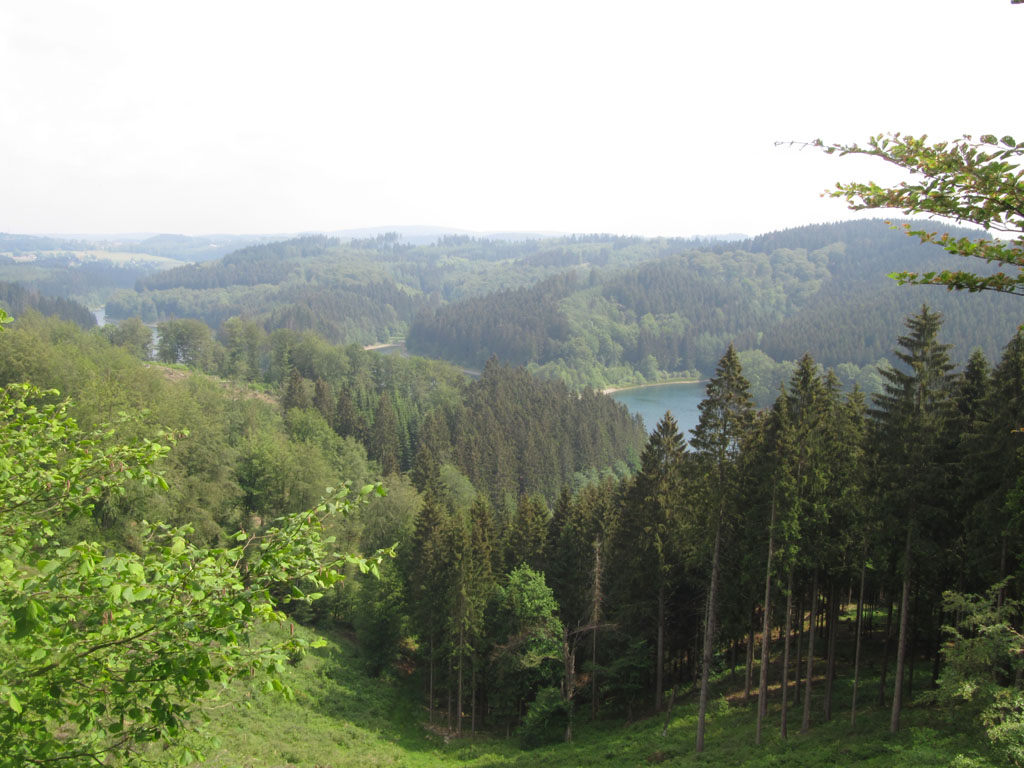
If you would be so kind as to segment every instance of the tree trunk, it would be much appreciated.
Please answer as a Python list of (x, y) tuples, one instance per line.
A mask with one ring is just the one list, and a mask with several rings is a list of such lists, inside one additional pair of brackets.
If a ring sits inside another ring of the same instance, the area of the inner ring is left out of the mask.
[(826, 686), (824, 708), (825, 721), (830, 722), (832, 718), (832, 700), (835, 674), (837, 637), (839, 628), (839, 589), (834, 583), (830, 589), (830, 593), (827, 617), (828, 639), (826, 678)]
[(851, 715), (850, 724), (851, 728), (855, 727), (856, 719), (857, 697), (859, 679), (859, 672), (862, 644), (862, 630), (864, 595), (866, 575), (866, 556), (862, 561), (856, 618), (856, 637), (853, 684), (851, 706)]
[(804, 618), (803, 606), (802, 603), (803, 597), (801, 594), (797, 599), (796, 620), (797, 618), (796, 638), (795, 679), (793, 700), (794, 705), (800, 701), (802, 688), (801, 685), (803, 670), (803, 657), (802, 653)]
[[(771, 622), (771, 581), (772, 563), (774, 551), (774, 529), (776, 510), (773, 496), (771, 516), (769, 527), (769, 536), (763, 608), (761, 648), (758, 695), (758, 706), (756, 728), (756, 744), (760, 745), (762, 738), (762, 726), (766, 713), (769, 664), (770, 658)], [(788, 682), (784, 660), (782, 683), (784, 690)], [(788, 615), (787, 617), (787, 633), (788, 631)]]
[(745, 678), (744, 691), (744, 704), (749, 703), (753, 671), (753, 659), (754, 655), (753, 651), (755, 639), (756, 605), (753, 605), (751, 611), (750, 624), (748, 631), (746, 653)]
[(812, 576), (811, 603), (809, 622), (808, 649), (804, 695), (804, 704), (802, 716), (801, 733), (805, 733), (809, 730), (810, 724), (812, 689), (814, 666), (814, 647), (817, 619), (818, 570), (816, 566)]
[(452, 658), (449, 654), (446, 684), (447, 703), (446, 708), (447, 715), (446, 726), (448, 731), (452, 732), (452, 709), (453, 701), (451, 680), (452, 682)]
[(704, 739), (709, 691), (710, 669), (713, 657), (713, 650), (717, 589), (717, 583), (719, 571), (719, 556), (721, 533), (721, 520), (719, 520), (716, 530), (713, 548), (712, 562), (706, 618), (702, 661), (701, 684), (696, 745), (696, 753), (702, 753), (704, 746)]
[(463, 688), (464, 678), (463, 672), (464, 652), (464, 629), (460, 624), (459, 637), (458, 676), (457, 691), (456, 709), (457, 717), (457, 733), (458, 737), (462, 737)]
[(429, 649), (430, 657), (429, 679), (428, 690), (428, 702), (429, 722), (433, 725), (434, 717), (434, 638), (431, 636)]
[(891, 596), (890, 597), (887, 592), (886, 597), (888, 604), (887, 618), (884, 634), (883, 654), (878, 693), (878, 708), (884, 707), (885, 702), (885, 692), (891, 641), (891, 628), (894, 608)]
[(598, 712), (598, 697), (597, 646), (599, 626), (603, 601), (603, 594), (602, 583), (603, 567), (601, 557), (601, 541), (598, 537), (594, 543), (594, 563), (592, 589), (591, 622), (593, 627), (591, 635), (592, 644), (591, 651), (592, 660), (591, 675), (591, 713), (592, 719), (596, 719)]
[(566, 711), (567, 721), (564, 739), (565, 743), (571, 743), (573, 739), (573, 717), (575, 686), (575, 662), (576, 636), (573, 636), (573, 641), (570, 645), (570, 635), (567, 627), (563, 627), (563, 656), (564, 666), (563, 695)]
[(909, 624), (909, 609), (911, 581), (912, 525), (908, 523), (904, 563), (904, 574), (900, 613), (900, 623), (894, 685), (894, 690), (890, 723), (891, 734), (899, 731), (902, 702), (904, 669), (905, 665)]
[(658, 592), (658, 612), (656, 673), (655, 690), (654, 694), (655, 698), (654, 708), (656, 713), (661, 711), (663, 706), (664, 645), (665, 609), (664, 586), (660, 585)]
[(913, 689), (917, 656), (918, 639), (919, 629), (919, 594), (914, 597), (908, 636), (907, 657), (907, 681), (905, 693), (905, 700), (910, 701), (913, 699)]
[(471, 704), (471, 734), (475, 736), (477, 719), (477, 689), (476, 685), (477, 669), (477, 661), (474, 654), (471, 683), (471, 695), (472, 699)]
[(782, 672), (782, 705), (780, 727), (780, 735), (783, 740), (787, 738), (788, 695), (789, 687), (789, 675), (790, 653), (792, 621), (792, 599), (793, 569), (791, 566), (787, 579), (787, 589), (786, 612), (784, 627), (784, 646)]

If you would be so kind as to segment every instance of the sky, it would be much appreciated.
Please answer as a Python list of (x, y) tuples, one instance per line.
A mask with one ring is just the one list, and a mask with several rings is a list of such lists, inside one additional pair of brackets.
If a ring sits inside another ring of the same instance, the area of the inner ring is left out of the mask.
[(793, 141), (862, 142), (888, 130), (948, 139), (967, 133), (1021, 134), (1020, 47), (1024, 8), (1007, 0), (763, 0), (574, 2), (405, 0), (177, 0), (171, 4), (130, 0), (0, 1), (0, 231), (23, 233), (286, 233), (397, 225), (432, 225), (476, 231), (568, 232), (674, 236), (761, 232), (852, 217), (842, 202), (820, 196), (838, 180), (894, 182), (899, 175), (872, 158), (826, 156), (819, 150), (776, 144)]

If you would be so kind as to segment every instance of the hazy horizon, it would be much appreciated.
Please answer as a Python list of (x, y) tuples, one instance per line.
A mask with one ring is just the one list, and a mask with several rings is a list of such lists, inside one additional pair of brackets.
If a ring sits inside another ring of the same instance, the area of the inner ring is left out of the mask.
[[(23, 233), (298, 233), (377, 228), (398, 220), (474, 232), (559, 232), (684, 237), (713, 233), (755, 233), (855, 218), (840, 201), (820, 197), (836, 180), (897, 178), (884, 165), (862, 157), (835, 158), (782, 141), (864, 142), (872, 134), (893, 130), (947, 139), (966, 133), (1012, 133), (1020, 121), (1017, 102), (992, 91), (986, 73), (1016, 71), (1015, 33), (1024, 23), (1024, 9), (1005, 0), (978, 0), (967, 9), (960, 0), (864, 0), (854, 8), (808, 0), (690, 4), (653, 0), (624, 6), (603, 2), (430, 3), (390, 0), (369, 4), (312, 2), (286, 7), (270, 2), (184, 0), (170, 8), (121, 0), (57, 0), (46, 4), (4, 4), (0, 15), (0, 175), (0, 231)], [(934, 42), (956, 40), (956, 50)]]

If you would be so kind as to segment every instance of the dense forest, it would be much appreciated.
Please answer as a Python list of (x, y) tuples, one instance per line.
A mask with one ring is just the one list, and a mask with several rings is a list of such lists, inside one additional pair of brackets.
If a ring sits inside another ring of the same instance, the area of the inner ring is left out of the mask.
[[(208, 747), (183, 738), (205, 716), (222, 717), (208, 690), (247, 700), (246, 679), (294, 698), (288, 676), (329, 637), (355, 644), (362, 673), (397, 692), (430, 737), (504, 739), (516, 750), (575, 740), (579, 732), (647, 721), (704, 752), (733, 746), (715, 725), (731, 710), (747, 712), (761, 765), (784, 763), (789, 745), (841, 719), (898, 739), (910, 717), (912, 740), (876, 743), (917, 747), (939, 726), (955, 740), (961, 766), (1020, 764), (1020, 524), (1024, 341), (1008, 298), (889, 288), (875, 272), (927, 264), (919, 248), (878, 221), (794, 229), (735, 244), (599, 236), (515, 242), (448, 237), (423, 247), (390, 235), (350, 242), (319, 236), (248, 247), (219, 259), (144, 275), (106, 306), (121, 322), (94, 329), (85, 307), (17, 286), (3, 287), (0, 335), (1, 600), (10, 609), (0, 620), (0, 766), (147, 761), (205, 764)], [(709, 377), (698, 424), (686, 436), (668, 413), (652, 432), (593, 385), (659, 380), (671, 374)], [(408, 333), (407, 347), (481, 368), (475, 378), (446, 361), (365, 351), (359, 344)], [(269, 622), (289, 628), (274, 642), (253, 641)], [(675, 754), (656, 748), (646, 760), (661, 763)], [(333, 706), (302, 698), (312, 714)]]
[[(560, 281), (545, 281), (519, 291), (449, 303), (417, 319), (406, 340), (410, 351), (475, 365), (492, 354), (577, 386), (602, 386), (650, 382), (669, 377), (695, 377), (710, 374), (723, 347), (732, 341), (739, 351), (763, 353), (787, 373), (806, 350), (814, 350), (819, 363), (840, 369), (844, 385), (868, 385), (877, 377), (876, 364), (889, 353), (888, 329), (926, 300), (944, 313), (949, 337), (956, 343), (960, 362), (977, 346), (991, 357), (999, 353), (993, 339), (1006, 337), (1017, 325), (1012, 299), (1002, 296), (971, 297), (900, 289), (885, 275), (897, 268), (910, 270), (935, 267), (935, 254), (878, 220), (796, 228), (738, 243), (716, 245), (715, 250), (675, 249), (628, 270), (580, 270)], [(956, 236), (968, 230), (949, 230)]]
[[(440, 362), (380, 355), (331, 344), (312, 334), (237, 324), (222, 344), (198, 321), (177, 321), (201, 332), (200, 353), (187, 333), (174, 355), (163, 330), (157, 354), (177, 366), (153, 365), (140, 336), (79, 328), (29, 311), (0, 336), (0, 377), (7, 386), (27, 380), (72, 396), (71, 412), (81, 425), (102, 425), (126, 410), (145, 408), (143, 419), (117, 428), (119, 440), (167, 426), (180, 436), (157, 466), (170, 491), (131, 481), (125, 494), (101, 497), (88, 514), (63, 521), (57, 540), (94, 536), (112, 550), (137, 548), (142, 519), (188, 525), (195, 543), (216, 546), (237, 528), (258, 531), (278, 514), (310, 508), (326, 485), (385, 477), (388, 493), (330, 528), (352, 552), (396, 546), (374, 579), (330, 589), (322, 600), (287, 608), (293, 622), (353, 628), (371, 675), (391, 675), (399, 664), (415, 664), (428, 719), (452, 733), (515, 731), (524, 746), (571, 738), (577, 720), (626, 718), (670, 710), (683, 691), (699, 698), (698, 740), (709, 712), (709, 673), (743, 663), (743, 701), (757, 702), (758, 732), (799, 730), (885, 704), (896, 730), (902, 709), (913, 701), (957, 700), (960, 675), (972, 675), (971, 642), (984, 642), (996, 672), (979, 686), (973, 707), (987, 723), (1009, 717), (1004, 695), (1017, 663), (999, 643), (970, 629), (1016, 609), (1018, 435), (1009, 428), (1023, 419), (1024, 335), (1015, 335), (994, 367), (977, 351), (960, 373), (954, 369), (939, 314), (924, 306), (894, 333), (894, 359), (880, 395), (843, 394), (835, 375), (805, 355), (770, 409), (756, 411), (734, 347), (720, 359), (689, 441), (668, 414), (649, 438), (623, 408), (604, 396), (571, 391), (491, 360), (477, 381)], [(853, 703), (834, 699), (838, 681), (873, 680)], [(964, 632), (963, 659), (943, 652), (944, 624)], [(946, 589), (987, 598), (942, 598)]]
[[(947, 263), (882, 221), (872, 220), (796, 228), (737, 242), (602, 236), (579, 236), (513, 241), (448, 235), (430, 244), (405, 243), (397, 234), (350, 240), (321, 236), (252, 245), (221, 258), (160, 271), (138, 273), (131, 289), (110, 294), (105, 310), (111, 318), (138, 317), (148, 324), (189, 318), (200, 320), (216, 330), (233, 317), (256, 321), (265, 329), (311, 330), (332, 342), (370, 344), (405, 338), (408, 351), (481, 369), (491, 356), (580, 390), (709, 376), (725, 345), (733, 342), (748, 364), (758, 404), (768, 405), (805, 350), (814, 350), (817, 361), (835, 369), (844, 386), (878, 391), (890, 344), (887, 330), (926, 300), (944, 314), (947, 334), (962, 365), (976, 346), (991, 358), (999, 354), (997, 342), (1017, 326), (1011, 298), (996, 295), (922, 294), (919, 288), (900, 289), (885, 275), (895, 269), (915, 270)], [(973, 230), (946, 228), (951, 237), (972, 234)]]

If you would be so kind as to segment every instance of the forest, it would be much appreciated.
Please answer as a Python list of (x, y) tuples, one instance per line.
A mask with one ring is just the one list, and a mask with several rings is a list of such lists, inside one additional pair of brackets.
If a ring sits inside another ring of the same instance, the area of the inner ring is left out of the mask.
[[(0, 341), (0, 765), (526, 765), (577, 764), (870, 765), (1000, 766), (1024, 764), (1021, 609), (1024, 337), (1011, 305), (1019, 280), (995, 269), (947, 270), (928, 243), (1004, 266), (1021, 263), (1011, 246), (960, 228), (894, 244), (887, 224), (869, 221), (786, 230), (737, 244), (599, 236), (510, 242), (447, 236), (426, 247), (390, 235), (343, 243), (326, 235), (251, 245), (221, 259), (146, 274), (106, 304), (122, 321), (101, 327), (71, 298), (17, 285), (3, 285)], [(668, 412), (652, 430), (594, 387), (612, 381), (651, 381), (679, 373), (708, 378), (698, 422), (686, 435)], [(881, 251), (900, 281), (967, 289), (967, 293), (879, 286), (873, 273)], [(452, 360), (381, 354), (359, 345), (405, 332), (409, 349)], [(839, 193), (874, 202), (877, 188), (853, 185)], [(856, 380), (863, 366), (873, 366), (869, 393)]]
[[(137, 317), (149, 324), (194, 318), (216, 330), (233, 317), (257, 322), (266, 330), (312, 331), (334, 343), (372, 344), (404, 339), (409, 352), (459, 363), (479, 371), (491, 356), (579, 390), (708, 377), (729, 342), (746, 358), (758, 404), (766, 407), (805, 351), (813, 350), (819, 363), (834, 368), (847, 390), (855, 383), (870, 394), (881, 387), (878, 365), (884, 365), (891, 346), (887, 331), (926, 300), (944, 314), (947, 334), (961, 365), (976, 346), (992, 359), (1017, 324), (1012, 299), (1001, 295), (921, 294), (918, 288), (900, 288), (885, 276), (888, 271), (951, 264), (879, 219), (795, 228), (738, 242), (586, 236), (507, 241), (449, 235), (429, 244), (406, 243), (396, 234), (349, 240), (321, 235), (252, 245), (223, 257), (164, 270), (123, 271), (120, 283), (110, 285), (103, 302), (111, 319)], [(41, 292), (87, 301), (90, 296), (58, 292), (58, 277), (34, 285)], [(28, 284), (18, 272), (40, 266), (22, 263), (0, 273), (0, 278)], [(940, 230), (957, 237), (969, 231), (948, 227)]]
[[(1018, 607), (1020, 434), (1007, 428), (1023, 419), (1024, 335), (1017, 333), (991, 365), (979, 350), (958, 371), (942, 338), (942, 316), (924, 305), (893, 333), (895, 367), (884, 370), (885, 386), (874, 398), (842, 391), (837, 378), (806, 354), (770, 408), (756, 411), (734, 347), (719, 360), (692, 436), (682, 436), (668, 413), (650, 436), (610, 398), (571, 390), (492, 361), (475, 381), (443, 362), (386, 356), (329, 343), (312, 333), (237, 327), (219, 342), (208, 329), (171, 347), (162, 329), (155, 365), (144, 342), (121, 326), (87, 330), (28, 310), (0, 335), (0, 372), (10, 400), (21, 380), (36, 384), (28, 403), (53, 405), (66, 396), (78, 429), (102, 428), (129, 410), (141, 416), (114, 429), (119, 442), (171, 429), (174, 444), (152, 463), (169, 490), (137, 477), (117, 494), (108, 489), (54, 526), (56, 543), (93, 539), (105, 551), (144, 552), (145, 519), (182, 527), (195, 547), (225, 547), (236, 529), (258, 532), (272, 527), (275, 516), (316, 506), (324, 488), (347, 478), (358, 484), (382, 478), (388, 493), (325, 525), (347, 552), (392, 551), (374, 567), (380, 577), (337, 582), (316, 602), (284, 605), (286, 620), (320, 628), (350, 628), (369, 676), (409, 676), (428, 722), (454, 735), (513, 733), (524, 748), (569, 739), (582, 722), (630, 721), (670, 711), (689, 696), (699, 703), (699, 741), (714, 709), (709, 677), (731, 669), (762, 738), (774, 741), (883, 707), (896, 730), (904, 707), (939, 708), (973, 693), (963, 707), (985, 723), (1005, 723), (1017, 710), (1012, 623)], [(37, 696), (53, 697), (18, 666), (6, 666), (4, 693), (20, 703), (0, 717), (25, 719)], [(971, 765), (999, 764), (1020, 743), (992, 728), (992, 748), (978, 748)], [(100, 741), (118, 732), (112, 707), (94, 718)], [(6, 764), (31, 764), (30, 756), (8, 738)], [(15, 609), (4, 625), (18, 636), (23, 614)], [(948, 632), (963, 638), (952, 657)]]

